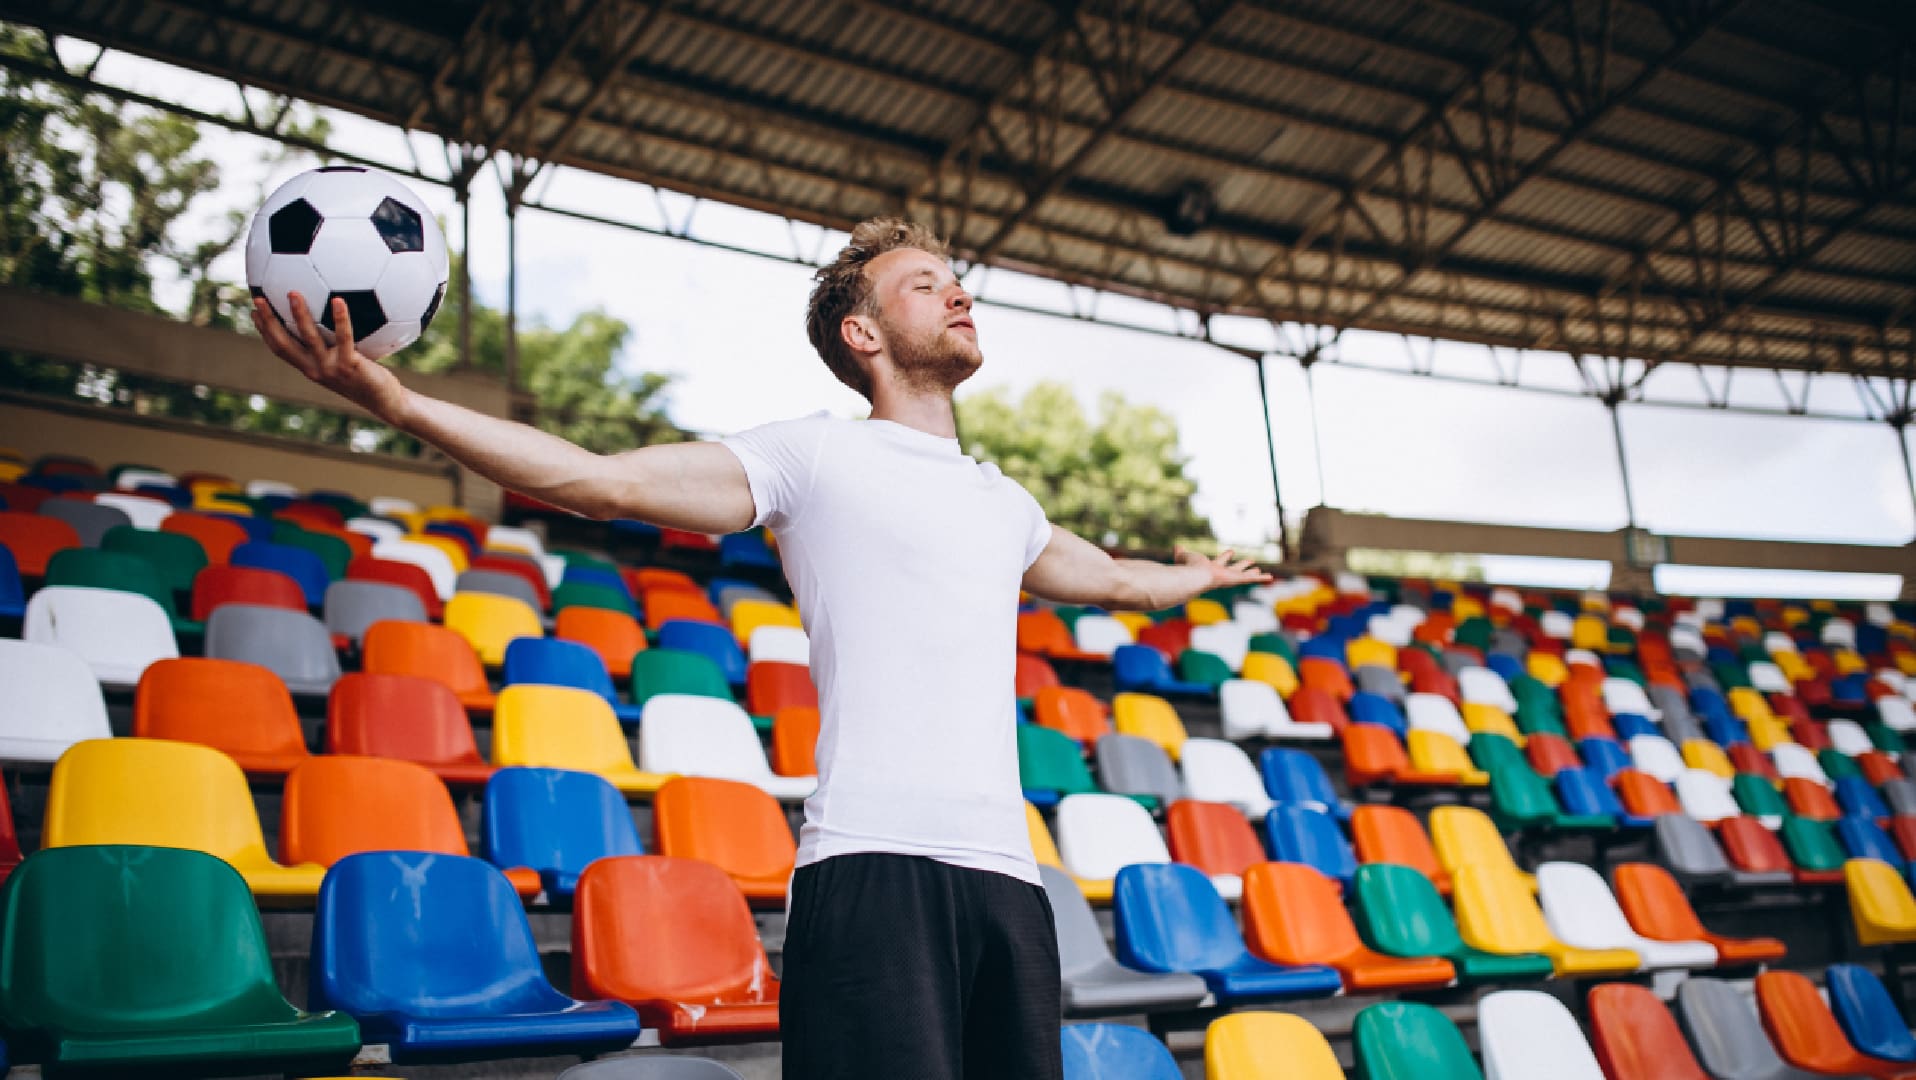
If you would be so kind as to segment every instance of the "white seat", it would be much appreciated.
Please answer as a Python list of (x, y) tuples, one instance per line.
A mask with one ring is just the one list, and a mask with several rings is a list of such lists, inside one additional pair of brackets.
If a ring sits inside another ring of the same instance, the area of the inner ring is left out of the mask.
[(159, 485), (177, 485), (177, 478), (172, 474), (160, 470), (140, 468), (123, 469), (115, 480), (115, 488), (121, 491), (131, 491), (142, 485), (148, 484)]
[(1866, 605), (1865, 616), (1868, 623), (1874, 626), (1887, 628), (1896, 621), (1895, 613), (1888, 603), (1880, 601), (1871, 601)]
[(143, 496), (108, 492), (96, 495), (93, 500), (96, 505), (119, 509), (127, 515), (130, 522), (135, 528), (146, 530), (157, 530), (167, 517), (174, 513), (171, 504)]
[(404, 528), (395, 522), (381, 518), (371, 517), (355, 517), (346, 522), (345, 529), (368, 537), (376, 544), (402, 541), (406, 534)]
[(1542, 633), (1549, 638), (1560, 640), (1569, 640), (1573, 635), (1574, 621), (1568, 613), (1552, 609), (1543, 613), (1539, 622)]
[(1879, 681), (1888, 686), (1898, 694), (1906, 694), (1910, 687), (1910, 679), (1902, 672), (1892, 668), (1878, 668), (1870, 675), (1874, 680)]
[(418, 505), (412, 501), (403, 498), (388, 496), (373, 496), (368, 505), (369, 511), (376, 516), (391, 514), (416, 514), (420, 512)]
[(547, 554), (536, 557), (546, 578), (549, 589), (556, 589), (562, 583), (567, 566), (566, 561), (563, 556)]
[(146, 596), (115, 590), (52, 585), (38, 590), (27, 605), (22, 636), (24, 640), (67, 649), (81, 656), (101, 685), (117, 688), (135, 687), (146, 668), (155, 661), (180, 655), (169, 618), (157, 602)]
[(527, 528), (515, 526), (494, 525), (488, 529), (485, 544), (487, 548), (517, 549), (535, 557), (546, 554), (543, 542), (538, 534)]
[(1907, 698), (1885, 696), (1877, 699), (1874, 703), (1878, 716), (1885, 725), (1898, 732), (1909, 732), (1916, 729), (1916, 705)]
[(1514, 589), (1507, 586), (1499, 586), (1492, 590), (1489, 601), (1489, 606), (1520, 614), (1524, 611), (1524, 603), (1520, 594)]
[(1371, 592), (1368, 580), (1362, 576), (1350, 571), (1341, 571), (1336, 574), (1334, 586), (1339, 595), (1369, 597)]
[(1683, 771), (1674, 782), (1675, 792), (1686, 813), (1698, 821), (1709, 824), (1740, 815), (1742, 811), (1734, 797), (1731, 780), (1706, 770), (1690, 768)]
[(1703, 624), (1723, 621), (1726, 611), (1725, 602), (1719, 598), (1703, 598), (1697, 600), (1693, 613), (1699, 627)]
[(1069, 795), (1059, 803), (1056, 812), (1056, 836), (1062, 861), (1067, 871), (1078, 878), (1095, 881), (1111, 881), (1127, 865), (1168, 863), (1172, 860), (1165, 842), (1150, 814), (1143, 806), (1127, 796), (1098, 793)]
[(730, 779), (756, 785), (778, 798), (790, 801), (806, 799), (817, 787), (817, 777), (784, 777), (773, 774), (749, 716), (735, 703), (717, 698), (665, 693), (651, 698), (644, 705), (638, 740), (639, 768), (649, 772)]
[(1618, 677), (1606, 677), (1601, 684), (1601, 693), (1607, 711), (1612, 715), (1631, 714), (1660, 720), (1661, 712), (1650, 701), (1644, 687), (1630, 679)]
[(1605, 1076), (1573, 1014), (1556, 998), (1543, 992), (1530, 990), (1503, 990), (1486, 995), (1478, 1003), (1479, 1044), (1486, 1080), (1605, 1080)]
[(1856, 646), (1855, 626), (1846, 619), (1840, 618), (1831, 618), (1822, 625), (1820, 639), (1824, 644), (1853, 650)]
[(1753, 688), (1764, 693), (1793, 693), (1793, 684), (1778, 665), (1770, 661), (1756, 661), (1747, 665), (1748, 677)]
[(1241, 625), (1248, 633), (1275, 632), (1280, 629), (1280, 624), (1272, 606), (1247, 599), (1241, 599), (1233, 604), (1231, 621)]
[(1694, 627), (1686, 625), (1674, 625), (1669, 634), (1669, 640), (1673, 650), (1684, 649), (1699, 657), (1707, 655), (1707, 646), (1699, 630)]
[(1412, 622), (1393, 613), (1374, 615), (1367, 620), (1366, 631), (1370, 636), (1398, 648), (1406, 647), (1414, 640), (1413, 634), (1418, 622)]
[(1567, 649), (1564, 655), (1564, 663), (1568, 666), (1583, 665), (1602, 670), (1603, 666), (1601, 658), (1595, 652), (1585, 649)]
[(1589, 865), (1573, 862), (1545, 862), (1537, 871), (1539, 897), (1549, 929), (1559, 940), (1574, 947), (1590, 949), (1626, 949), (1637, 953), (1641, 961), (1639, 970), (1647, 971), (1713, 967), (1719, 960), (1716, 948), (1702, 941), (1669, 942), (1649, 939), (1635, 932), (1601, 874)]
[(1833, 747), (1842, 753), (1852, 757), (1875, 750), (1874, 745), (1862, 726), (1853, 720), (1841, 719), (1832, 719), (1825, 725)]
[(1192, 628), (1189, 646), (1193, 650), (1211, 653), (1221, 658), (1233, 672), (1241, 671), (1250, 647), (1251, 632), (1244, 624), (1228, 621)]
[(1517, 703), (1506, 682), (1494, 671), (1486, 667), (1472, 665), (1463, 668), (1456, 674), (1461, 695), (1466, 702), (1491, 705), (1509, 714), (1517, 712)]
[(245, 486), (246, 495), (253, 498), (272, 496), (298, 497), (301, 493), (301, 489), (289, 483), (265, 479), (256, 479), (247, 482)]
[(48, 644), (0, 639), (0, 685), (7, 689), (0, 697), (0, 760), (52, 762), (73, 744), (88, 739), (112, 737), (102, 691), (85, 659), (69, 650)]
[(449, 599), (455, 593), (458, 573), (449, 555), (441, 549), (428, 545), (402, 539), (376, 542), (372, 553), (375, 558), (412, 564), (424, 569), (433, 584), (434, 590), (442, 600)]
[(1781, 631), (1771, 631), (1765, 634), (1763, 643), (1764, 651), (1773, 656), (1783, 652), (1794, 653), (1798, 652), (1795, 641), (1788, 633)]
[(1678, 749), (1666, 737), (1650, 735), (1639, 735), (1630, 739), (1628, 745), (1633, 765), (1636, 769), (1665, 783), (1672, 783), (1685, 771), (1686, 766)]
[(1639, 632), (1644, 628), (1645, 618), (1641, 610), (1632, 606), (1623, 606), (1617, 608), (1612, 614), (1612, 623)]
[(1183, 745), (1180, 761), (1184, 790), (1188, 797), (1202, 801), (1230, 804), (1253, 820), (1261, 820), (1273, 806), (1256, 767), (1242, 749), (1233, 743), (1221, 739), (1189, 738)]
[(1471, 738), (1471, 733), (1454, 704), (1445, 696), (1428, 693), (1411, 693), (1405, 699), (1405, 710), (1408, 727), (1413, 730), (1428, 730), (1448, 736), (1461, 746), (1467, 746)]
[(1831, 781), (1813, 752), (1799, 744), (1792, 742), (1775, 745), (1770, 752), (1779, 776), (1785, 779), (1796, 778), (1813, 780), (1825, 786), (1831, 786)]
[(1220, 685), (1220, 711), (1222, 731), (1226, 739), (1247, 739), (1261, 736), (1275, 739), (1328, 740), (1336, 736), (1334, 730), (1328, 723), (1295, 721), (1291, 716), (1282, 699), (1270, 684), (1255, 680), (1231, 679)]
[(765, 661), (792, 663), (809, 666), (809, 637), (805, 631), (795, 627), (766, 625), (754, 630), (749, 645), (749, 660), (754, 663)]
[(1081, 651), (1100, 655), (1109, 656), (1120, 646), (1135, 643), (1131, 631), (1120, 621), (1109, 615), (1086, 614), (1079, 617), (1073, 628), (1076, 647)]

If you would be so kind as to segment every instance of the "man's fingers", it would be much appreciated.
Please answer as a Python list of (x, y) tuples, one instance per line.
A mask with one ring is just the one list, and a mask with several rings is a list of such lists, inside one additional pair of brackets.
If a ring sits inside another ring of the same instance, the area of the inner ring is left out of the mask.
[(313, 378), (314, 371), (302, 348), (295, 343), (277, 317), (271, 310), (266, 299), (257, 299), (252, 313), (256, 328), (271, 351), (282, 360), (293, 366), (308, 378)]
[(326, 370), (326, 358), (329, 352), (319, 328), (303, 298), (297, 292), (289, 294), (289, 303), (292, 308), (299, 337), (308, 350), (308, 359), (321, 373)]
[(341, 370), (349, 370), (353, 362), (354, 352), (354, 336), (348, 307), (343, 299), (337, 297), (331, 301), (335, 339), (335, 358)]

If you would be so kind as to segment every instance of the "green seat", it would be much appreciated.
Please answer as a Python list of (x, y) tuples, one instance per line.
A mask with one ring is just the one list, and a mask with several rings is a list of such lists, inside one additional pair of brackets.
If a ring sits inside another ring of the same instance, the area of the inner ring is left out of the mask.
[(1773, 783), (1761, 775), (1746, 773), (1738, 773), (1732, 782), (1732, 793), (1739, 807), (1744, 813), (1755, 817), (1780, 819), (1789, 816), (1789, 809), (1785, 800)]
[(145, 559), (155, 567), (163, 584), (177, 595), (190, 594), (195, 577), (208, 563), (206, 552), (197, 539), (183, 534), (141, 529), (130, 526), (117, 526), (105, 533), (101, 543), (102, 550), (131, 554)]
[(1853, 758), (1831, 747), (1827, 747), (1817, 752), (1817, 761), (1831, 781), (1846, 778), (1859, 778), (1863, 775), (1860, 767)]
[(1079, 605), (1059, 605), (1053, 609), (1058, 618), (1065, 624), (1067, 628), (1075, 631), (1075, 623), (1083, 615), (1087, 613), (1087, 609)]
[(1632, 655), (1636, 653), (1638, 644), (1638, 639), (1635, 631), (1626, 626), (1613, 626), (1608, 629), (1607, 638), (1611, 653), (1622, 655)]
[(610, 586), (588, 582), (570, 581), (564, 582), (551, 591), (552, 610), (556, 613), (573, 606), (597, 608), (619, 612), (636, 617), (637, 613), (631, 601), (627, 596)]
[[(1034, 804), (1049, 805), (1069, 794), (1104, 793), (1092, 776), (1077, 740), (1061, 732), (1034, 724), (1019, 724), (1016, 730), (1017, 748), (1021, 785)], [(1148, 809), (1156, 809), (1161, 803), (1155, 795), (1126, 794)]]
[(1262, 632), (1252, 636), (1247, 651), (1265, 653), (1283, 657), (1295, 668), (1298, 662), (1298, 656), (1290, 641), (1281, 634), (1273, 632)]
[(1403, 1001), (1386, 1001), (1366, 1007), (1355, 1017), (1352, 1038), (1360, 1080), (1482, 1080), (1482, 1076), (1469, 1047), (1456, 1025), (1435, 1008), (1425, 1004)]
[(1740, 659), (1745, 665), (1760, 662), (1767, 663), (1772, 661), (1772, 656), (1761, 642), (1744, 640), (1737, 650)]
[(1519, 730), (1526, 735), (1551, 734), (1568, 739), (1568, 733), (1563, 722), (1560, 699), (1550, 687), (1529, 674), (1520, 674), (1508, 682), (1517, 704), (1514, 720)]
[(1460, 984), (1531, 982), (1549, 978), (1553, 971), (1550, 959), (1542, 954), (1497, 955), (1475, 949), (1463, 943), (1452, 916), (1434, 885), (1420, 871), (1408, 866), (1386, 863), (1370, 863), (1358, 866), (1351, 889), (1355, 921), (1365, 944), (1383, 954), (1408, 958), (1440, 956), (1451, 961)]
[(713, 660), (701, 654), (666, 648), (654, 648), (641, 651), (634, 656), (630, 678), (631, 697), (635, 705), (642, 706), (652, 697), (663, 694), (683, 694), (733, 700), (730, 689), (721, 670)]
[(548, 552), (563, 559), (568, 567), (579, 567), (603, 570), (613, 574), (620, 574), (620, 568), (617, 564), (602, 557), (574, 549), (562, 548), (553, 548)]
[(1458, 624), (1453, 632), (1453, 641), (1459, 645), (1471, 647), (1485, 652), (1489, 650), (1494, 633), (1494, 627), (1488, 619), (1481, 616), (1474, 616), (1464, 620)]
[(1205, 685), (1215, 689), (1236, 676), (1227, 662), (1213, 653), (1188, 648), (1178, 655), (1178, 673), (1181, 680)]
[(310, 531), (290, 522), (275, 521), (273, 542), (310, 551), (317, 556), (325, 567), (329, 579), (337, 581), (345, 578), (347, 567), (353, 556), (351, 546), (339, 537)]
[(1725, 693), (1733, 689), (1751, 687), (1746, 668), (1741, 663), (1726, 661), (1718, 661), (1708, 665)]
[(1627, 679), (1647, 689), (1647, 681), (1646, 677), (1640, 668), (1634, 661), (1626, 659), (1613, 659), (1606, 672), (1609, 676)]
[(251, 891), (237, 871), (216, 857), (194, 851), (136, 846), (104, 845), (47, 849), (32, 855), (13, 871), (0, 906), (0, 1004), (9, 1050), (17, 1059), (45, 1064), (48, 1075), (120, 1076), (156, 1069), (200, 1075), (345, 1072), (361, 1045), (356, 1021), (342, 1013), (307, 1014), (289, 1004), (277, 988), (267, 945)]
[(1601, 815), (1573, 816), (1563, 814), (1547, 781), (1537, 774), (1514, 744), (1504, 736), (1488, 733), (1476, 733), (1470, 740), (1469, 751), (1476, 766), (1489, 774), (1492, 805), (1490, 813), (1501, 830), (1508, 832), (1531, 827), (1608, 830), (1615, 827), (1614, 819)]
[(1906, 743), (1902, 735), (1885, 724), (1872, 720), (1864, 725), (1866, 731), (1876, 749), (1886, 752), (1899, 754), (1905, 751)]
[(158, 603), (166, 614), (176, 634), (200, 634), (205, 624), (180, 617), (172, 590), (166, 587), (157, 568), (147, 559), (126, 552), (72, 547), (55, 553), (48, 563), (44, 584), (116, 590), (146, 596)]
[(1837, 837), (1833, 823), (1791, 815), (1783, 821), (1779, 835), (1792, 859), (1799, 869), (1810, 872), (1841, 872), (1847, 857), (1846, 850)]

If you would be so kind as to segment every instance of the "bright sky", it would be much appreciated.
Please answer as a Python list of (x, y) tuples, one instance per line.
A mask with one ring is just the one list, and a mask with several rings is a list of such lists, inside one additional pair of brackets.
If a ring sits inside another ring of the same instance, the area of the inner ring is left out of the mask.
[[(1314, 411), (1304, 371), (1288, 358), (1266, 360), (1284, 505), (1291, 516), (1319, 503), (1398, 516), (1611, 529), (1626, 523), (1625, 502), (1609, 415), (1591, 398), (1451, 382), (1496, 378), (1488, 350), (1449, 342), (1436, 346), (1434, 379), (1405, 375), (1412, 347), (1426, 357), (1432, 344), (1353, 332), (1340, 344), (1342, 363), (1316, 366)], [(520, 317), (562, 325), (582, 311), (600, 307), (634, 327), (622, 366), (675, 374), (667, 410), (676, 423), (701, 432), (722, 433), (820, 409), (857, 416), (865, 402), (835, 382), (804, 340), (802, 314), (809, 285), (808, 268), (529, 210), (518, 230)], [(1621, 411), (1639, 525), (1665, 533), (1904, 544), (1916, 533), (1916, 515), (1893, 431), (1883, 423), (1767, 417), (1636, 404)], [(987, 362), (969, 389), (1063, 380), (1092, 408), (1107, 388), (1163, 408), (1177, 420), (1199, 504), (1225, 542), (1255, 547), (1274, 534), (1275, 514), (1253, 361), (1201, 343), (986, 304), (976, 313)], [(653, 227), (692, 220), (691, 232), (708, 240), (788, 254), (818, 249), (819, 229), (589, 174), (561, 169), (533, 184), (534, 200)], [(223, 190), (195, 205), (197, 227), (210, 230), (229, 208), (254, 206), (273, 185), (313, 164), (303, 161), (266, 174), (263, 141), (208, 127), (203, 148), (222, 168)], [(120, 54), (110, 54), (95, 77), (204, 110), (238, 114), (238, 92), (231, 84)], [(494, 177), (474, 189), (471, 258), (476, 290), (489, 304), (504, 302), (506, 219)], [(1068, 311), (1074, 298), (1064, 285), (986, 268), (966, 280), (983, 298)], [(402, 166), (413, 160), (401, 131), (330, 111), (334, 146)], [(1741, 407), (1782, 409), (1788, 400), (1770, 373), (1744, 372), (1730, 383), (1730, 399)], [(1861, 417), (1859, 391), (1846, 378), (1818, 377), (1808, 391), (1811, 410)], [(1529, 354), (1522, 360), (1525, 384), (1576, 390), (1580, 377), (1562, 354)], [(1645, 389), (1664, 401), (1706, 401), (1693, 368), (1668, 368), (1651, 375)], [(1171, 327), (1180, 316), (1154, 304), (1103, 296), (1100, 313), (1135, 324)], [(460, 221), (448, 188), (413, 184), (439, 212), (456, 247)], [(1226, 329), (1239, 344), (1270, 349), (1277, 338), (1269, 326), (1234, 319)], [(437, 139), (411, 137), (424, 172), (447, 173)], [(233, 281), (244, 278), (238, 246), (216, 270)], [(92, 60), (93, 46), (62, 42), (69, 64)], [(178, 283), (164, 283), (162, 302), (183, 301)]]

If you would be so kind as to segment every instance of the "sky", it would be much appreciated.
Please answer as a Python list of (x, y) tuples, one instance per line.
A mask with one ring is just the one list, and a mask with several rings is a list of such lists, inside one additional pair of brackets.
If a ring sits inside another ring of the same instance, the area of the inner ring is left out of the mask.
[[(1629, 514), (1609, 414), (1596, 400), (1572, 395), (1582, 384), (1567, 356), (1531, 353), (1521, 360), (1527, 389), (1492, 386), (1497, 366), (1483, 347), (1352, 331), (1336, 346), (1339, 363), (1319, 363), (1308, 375), (1290, 358), (1266, 356), (1278, 476), (1287, 518), (1318, 504), (1396, 516), (1602, 529), (1623, 527)], [(674, 423), (717, 435), (816, 410), (863, 416), (866, 402), (834, 380), (804, 340), (803, 320), (810, 268), (528, 209), (518, 223), (520, 318), (562, 326), (584, 310), (603, 309), (634, 328), (619, 365), (674, 375), (666, 407)], [(1020, 310), (991, 301), (1068, 311), (1096, 302), (1105, 318), (1168, 329), (1189, 317), (1143, 301), (1092, 293), (1007, 271), (979, 267), (965, 282), (983, 301), (975, 314), (986, 364), (959, 395), (1003, 385), (1017, 391), (1043, 379), (1068, 383), (1090, 411), (1107, 389), (1166, 410), (1177, 421), (1199, 509), (1225, 542), (1260, 550), (1277, 523), (1254, 360), (1204, 343)], [(1638, 525), (1667, 534), (1904, 544), (1916, 534), (1916, 512), (1893, 430), (1883, 423), (1756, 416), (1654, 405), (1626, 405), (1619, 413)], [(812, 226), (563, 168), (534, 181), (531, 200), (634, 223), (782, 256), (832, 250), (839, 238)], [(201, 148), (221, 168), (222, 188), (194, 204), (188, 229), (210, 233), (230, 209), (255, 206), (273, 187), (315, 163), (308, 158), (267, 170), (265, 141), (207, 126)], [(239, 114), (239, 91), (233, 84), (118, 53), (106, 55), (96, 79), (211, 112)], [(438, 176), (448, 173), (439, 140), (327, 110), (336, 147)], [(503, 202), (494, 173), (474, 186), (471, 221), (474, 286), (482, 300), (503, 306), (507, 243)], [(1730, 382), (1729, 399), (1743, 408), (1782, 409), (1788, 398), (1770, 373), (1743, 372)], [(1810, 410), (1861, 417), (1859, 391), (1846, 379), (1823, 376), (1808, 384)], [(1645, 381), (1648, 395), (1673, 404), (1708, 400), (1693, 368), (1664, 368)], [(1273, 348), (1278, 332), (1250, 319), (1220, 320), (1213, 332), (1253, 349)], [(452, 245), (459, 244), (460, 217), (447, 187), (408, 181), (446, 224)], [(63, 40), (61, 52), (71, 66), (93, 60), (95, 46)], [(238, 246), (214, 272), (243, 280)], [(183, 303), (183, 283), (161, 280), (162, 303)], [(1440, 377), (1407, 374), (1414, 355)]]

